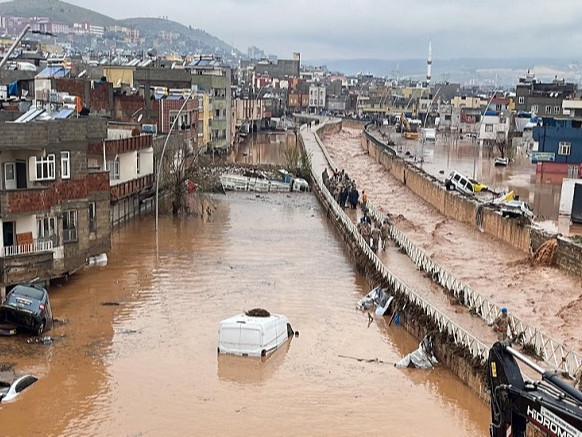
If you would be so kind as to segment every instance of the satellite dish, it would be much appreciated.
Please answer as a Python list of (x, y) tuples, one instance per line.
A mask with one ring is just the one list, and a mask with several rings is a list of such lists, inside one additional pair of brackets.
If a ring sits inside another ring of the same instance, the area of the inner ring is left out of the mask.
[(157, 50), (154, 48), (149, 48), (147, 52), (148, 56), (153, 57), (157, 56)]
[(137, 122), (140, 123), (143, 117), (143, 114), (139, 114), (138, 119), (137, 117)]

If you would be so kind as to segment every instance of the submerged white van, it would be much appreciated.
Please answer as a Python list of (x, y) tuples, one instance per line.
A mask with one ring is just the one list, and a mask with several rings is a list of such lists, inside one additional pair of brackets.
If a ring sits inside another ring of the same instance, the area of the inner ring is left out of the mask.
[(254, 316), (242, 314), (228, 318), (220, 322), (219, 330), (218, 353), (231, 354), (242, 356), (264, 357), (272, 353), (292, 337), (294, 333), (286, 317), (282, 315), (270, 314), (265, 311), (265, 315), (261, 316)]

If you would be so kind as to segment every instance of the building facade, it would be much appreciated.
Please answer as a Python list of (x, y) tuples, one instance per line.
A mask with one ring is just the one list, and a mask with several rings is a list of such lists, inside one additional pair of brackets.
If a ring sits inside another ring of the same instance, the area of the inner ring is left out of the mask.
[(107, 172), (88, 170), (87, 151), (90, 144), (100, 144), (106, 135), (106, 121), (94, 117), (63, 120), (37, 121), (26, 123), (5, 123), (1, 125), (2, 139), (0, 165), (2, 173), (2, 189), (0, 193), (0, 216), (3, 231), (0, 243), (0, 267), (2, 287), (35, 280), (46, 282), (53, 278), (69, 275), (86, 265), (89, 257), (108, 252), (111, 245), (111, 226), (109, 210), (110, 198)]

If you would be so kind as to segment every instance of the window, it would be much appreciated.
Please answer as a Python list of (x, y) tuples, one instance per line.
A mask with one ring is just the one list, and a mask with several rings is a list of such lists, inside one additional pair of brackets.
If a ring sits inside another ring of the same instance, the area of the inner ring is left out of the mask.
[(518, 99), (518, 104), (524, 104), (525, 102), (525, 98), (524, 96), (520, 96)]
[(55, 179), (55, 154), (51, 154), (44, 157), (36, 157), (36, 180), (51, 180)]
[(550, 105), (546, 105), (545, 108), (545, 113), (547, 113), (547, 114), (551, 113), (551, 107)]
[(110, 172), (110, 180), (119, 180), (120, 178), (119, 167), (119, 158), (117, 157), (116, 156), (115, 160), (107, 162), (107, 166), (106, 170)]
[(37, 239), (40, 241), (52, 241), (55, 247), (57, 242), (56, 235), (56, 217), (41, 217), (37, 219)]
[(64, 179), (69, 179), (70, 177), (70, 152), (66, 151), (62, 151), (60, 154), (61, 162), (61, 178)]
[(561, 141), (560, 143), (559, 141), (558, 155), (570, 155), (571, 149), (571, 143), (569, 142), (565, 142)]
[(95, 233), (97, 230), (96, 208), (96, 203), (94, 202), (89, 202), (89, 231), (93, 233)]
[(539, 112), (538, 111), (538, 105), (532, 105), (531, 107), (531, 111), (535, 113)]
[(215, 117), (218, 118), (220, 117), (220, 110), (218, 109), (216, 110), (215, 111)]
[(136, 173), (139, 174), (140, 174), (140, 155), (139, 150), (136, 154)]
[(485, 127), (485, 132), (493, 132), (493, 125), (491, 124), (486, 124)]
[(63, 242), (69, 242), (77, 240), (77, 210), (68, 210), (63, 212)]
[(560, 112), (561, 107), (559, 106), (554, 106), (554, 114), (560, 114), (561, 110)]

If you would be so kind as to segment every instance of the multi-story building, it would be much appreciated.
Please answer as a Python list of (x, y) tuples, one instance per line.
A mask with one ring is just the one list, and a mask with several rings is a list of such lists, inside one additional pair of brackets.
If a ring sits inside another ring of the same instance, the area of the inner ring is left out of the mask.
[(563, 80), (556, 79), (549, 83), (544, 83), (537, 81), (533, 75), (529, 72), (527, 76), (520, 78), (516, 87), (515, 104), (515, 111), (520, 111), (531, 112), (540, 117), (558, 117), (562, 116), (562, 102), (567, 99), (572, 98), (576, 93), (577, 89), (577, 85), (573, 83), (567, 83)]
[(191, 73), (191, 78), (192, 86), (196, 86), (199, 91), (207, 92), (210, 96), (212, 108), (212, 119), (210, 123), (211, 136), (209, 144), (210, 149), (219, 153), (227, 153), (233, 143), (232, 120), (232, 109), (231, 100), (232, 96), (231, 87), (232, 80), (230, 68), (223, 65), (218, 60), (213, 57), (206, 57), (202, 56), (193, 61), (188, 67)]
[(3, 140), (0, 146), (0, 166), (2, 174), (2, 189), (0, 193), (0, 219), (2, 223), (2, 238), (0, 242), (0, 286), (4, 292), (6, 286), (33, 280), (44, 281), (71, 274), (85, 265), (89, 257), (108, 252), (111, 244), (110, 201), (108, 174), (104, 172), (93, 172), (88, 169), (87, 150), (90, 145), (101, 144), (106, 135), (106, 121), (98, 118), (78, 118), (42, 121), (28, 121), (34, 112), (30, 111), (18, 119), (19, 123), (3, 123), (0, 128)]
[(309, 88), (309, 108), (310, 112), (317, 113), (324, 109), (326, 105), (326, 88), (324, 85), (320, 85), (312, 84)]

